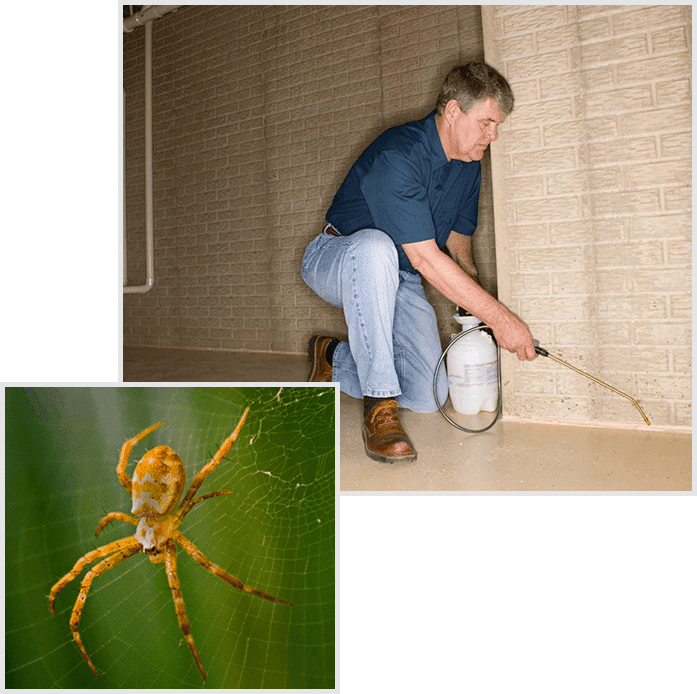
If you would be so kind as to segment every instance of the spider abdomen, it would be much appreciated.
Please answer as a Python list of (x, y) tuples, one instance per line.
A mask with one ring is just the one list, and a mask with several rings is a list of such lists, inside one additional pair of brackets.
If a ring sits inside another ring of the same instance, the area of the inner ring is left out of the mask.
[(186, 480), (185, 468), (179, 456), (170, 448), (163, 445), (146, 452), (134, 471), (132, 483), (132, 513), (136, 515), (165, 515), (172, 511), (176, 506), (181, 496), (185, 486)]

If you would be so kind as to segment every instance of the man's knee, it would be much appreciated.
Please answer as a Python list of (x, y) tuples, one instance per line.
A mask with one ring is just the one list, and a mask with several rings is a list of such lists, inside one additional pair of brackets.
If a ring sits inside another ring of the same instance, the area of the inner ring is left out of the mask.
[(367, 263), (388, 267), (398, 271), (399, 265), (397, 250), (393, 241), (389, 235), (382, 231), (375, 229), (363, 229), (352, 235), (355, 242), (354, 251), (359, 256)]

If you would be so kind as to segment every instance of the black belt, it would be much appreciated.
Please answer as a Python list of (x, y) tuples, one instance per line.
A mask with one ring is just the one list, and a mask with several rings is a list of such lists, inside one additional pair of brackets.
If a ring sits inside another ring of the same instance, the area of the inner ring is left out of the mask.
[(330, 235), (339, 237), (342, 236), (331, 224), (327, 224), (323, 229), (323, 233), (329, 234)]

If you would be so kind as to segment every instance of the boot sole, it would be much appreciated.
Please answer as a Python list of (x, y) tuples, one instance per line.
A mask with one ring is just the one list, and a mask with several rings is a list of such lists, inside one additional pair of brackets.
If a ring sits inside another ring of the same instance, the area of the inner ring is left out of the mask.
[(376, 452), (369, 448), (368, 443), (368, 434), (365, 425), (362, 430), (362, 433), (366, 455), (372, 459), (384, 463), (406, 463), (413, 462), (417, 459), (417, 455), (416, 451), (412, 454), (401, 456), (387, 456)]

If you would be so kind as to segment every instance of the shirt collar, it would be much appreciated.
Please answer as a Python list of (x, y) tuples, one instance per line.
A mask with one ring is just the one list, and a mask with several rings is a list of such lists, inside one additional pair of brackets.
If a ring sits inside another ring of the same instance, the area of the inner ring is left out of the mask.
[(445, 153), (438, 133), (435, 121), (435, 109), (425, 118), (426, 131), (428, 144), (434, 158), (434, 168), (438, 168), (451, 162), (449, 162)]

